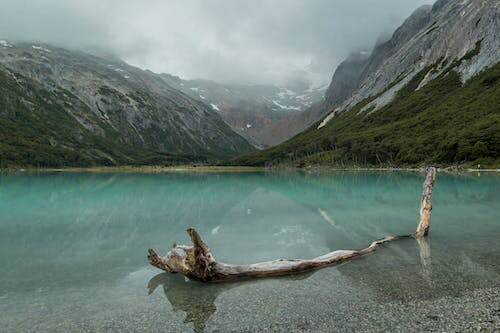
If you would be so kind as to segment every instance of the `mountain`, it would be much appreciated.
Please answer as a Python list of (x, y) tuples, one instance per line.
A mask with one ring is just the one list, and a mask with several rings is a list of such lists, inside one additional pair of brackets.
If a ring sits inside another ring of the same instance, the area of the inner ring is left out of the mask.
[(337, 106), (338, 102), (346, 100), (356, 89), (364, 69), (370, 57), (365, 52), (360, 52), (358, 53), (353, 53), (337, 67), (331, 82), (325, 95), (324, 106), (327, 109)]
[(237, 159), (236, 163), (264, 165), (265, 163), (294, 165), (323, 164), (332, 165), (385, 165), (402, 166), (432, 163), (445, 165), (456, 164), (477, 164), (499, 166), (500, 128), (500, 33), (500, 2), (491, 0), (475, 0), (463, 1), (439, 0), (432, 6), (425, 6), (418, 9), (397, 29), (389, 40), (378, 44), (369, 56), (353, 55), (338, 67), (318, 113), (323, 109), (325, 117), (311, 126), (304, 132), (276, 147)]
[(167, 84), (161, 75), (139, 69), (120, 61), (38, 44), (15, 43), (0, 41), (0, 118), (0, 158), (2, 165), (34, 165), (43, 166), (66, 165), (90, 165), (145, 164), (204, 159), (224, 158), (255, 150), (245, 139), (233, 131), (209, 105), (191, 97)]
[[(418, 85), (421, 87), (451, 69), (459, 73), (461, 81), (465, 82), (484, 69), (497, 63), (500, 58), (500, 39), (498, 31), (500, 31), (500, 3), (495, 0), (467, 0), (461, 1), (439, 0), (432, 6), (424, 6), (418, 9), (396, 30), (391, 39), (376, 46), (370, 57), (358, 63), (358, 68), (362, 68), (362, 72), (349, 83), (351, 87), (346, 94), (339, 94), (331, 89), (326, 96), (330, 107), (336, 107), (336, 113), (351, 109), (360, 102), (372, 96), (379, 95), (366, 108), (373, 107), (376, 111), (389, 103), (398, 91), (423, 70), (432, 67)], [(338, 83), (334, 78), (330, 87)]]
[(304, 129), (304, 127), (297, 127), (300, 129), (294, 131), (289, 124), (296, 118), (298, 123), (302, 123), (301, 116), (303, 111), (324, 98), (326, 86), (310, 87), (300, 86), (287, 88), (268, 85), (251, 85), (223, 84), (207, 80), (184, 80), (178, 77), (167, 74), (162, 74), (162, 78), (171, 86), (194, 98), (209, 104), (231, 127), (235, 131), (257, 146), (262, 147), (272, 146), (282, 142)]

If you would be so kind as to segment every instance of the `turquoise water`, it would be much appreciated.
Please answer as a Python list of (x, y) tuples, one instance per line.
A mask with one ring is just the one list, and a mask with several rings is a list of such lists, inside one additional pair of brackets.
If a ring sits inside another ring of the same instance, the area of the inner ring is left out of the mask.
[(499, 286), (500, 272), (500, 177), (494, 174), (439, 175), (435, 189), (431, 234), (427, 243), (421, 246), (411, 239), (390, 244), (373, 254), (346, 264), (295, 277), (227, 284), (201, 285), (178, 276), (165, 274), (147, 265), (146, 250), (152, 246), (164, 254), (174, 242), (188, 243), (185, 228), (196, 227), (219, 261), (233, 263), (249, 263), (280, 258), (309, 258), (337, 249), (358, 249), (387, 234), (406, 234), (415, 230), (423, 175), (417, 173), (375, 172), (333, 172), (314, 174), (297, 173), (283, 174), (266, 173), (90, 174), (11, 174), (0, 177), (0, 331), (66, 332), (71, 331), (190, 331), (315, 330), (327, 324), (340, 329), (349, 324), (346, 319), (351, 308), (371, 304), (384, 305), (416, 300), (455, 296), (467, 291)]

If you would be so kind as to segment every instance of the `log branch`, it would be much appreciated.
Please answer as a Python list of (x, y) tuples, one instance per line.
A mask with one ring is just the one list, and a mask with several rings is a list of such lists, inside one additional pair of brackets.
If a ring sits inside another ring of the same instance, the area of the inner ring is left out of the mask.
[(427, 236), (430, 226), (430, 217), (432, 209), (431, 199), (433, 186), (435, 181), (436, 169), (432, 167), (427, 170), (427, 174), (423, 187), (420, 212), (420, 221), (414, 234), (399, 236), (389, 236), (373, 242), (367, 247), (360, 250), (337, 250), (312, 259), (282, 259), (248, 265), (233, 265), (217, 262), (208, 247), (194, 229), (189, 228), (187, 232), (193, 244), (192, 246), (176, 245), (163, 257), (159, 256), (153, 249), (149, 249), (148, 260), (151, 265), (170, 273), (179, 273), (191, 279), (206, 282), (218, 282), (246, 278), (253, 278), (274, 277), (300, 273), (338, 264), (354, 259), (372, 252), (385, 243), (404, 238), (414, 237), (418, 239)]

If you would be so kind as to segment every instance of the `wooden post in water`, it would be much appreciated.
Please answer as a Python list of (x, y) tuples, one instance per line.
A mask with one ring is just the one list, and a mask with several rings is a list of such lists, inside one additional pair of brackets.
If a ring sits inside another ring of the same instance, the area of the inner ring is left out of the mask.
[(218, 282), (238, 279), (272, 277), (295, 274), (318, 269), (342, 263), (372, 252), (385, 243), (404, 238), (414, 237), (418, 240), (428, 235), (430, 225), (430, 218), (432, 209), (431, 198), (436, 175), (436, 169), (432, 167), (427, 169), (427, 173), (423, 186), (420, 214), (420, 221), (414, 234), (399, 236), (389, 236), (373, 242), (366, 248), (359, 250), (337, 250), (312, 259), (295, 259), (291, 260), (283, 259), (247, 265), (233, 265), (217, 262), (208, 247), (194, 229), (190, 228), (186, 230), (192, 241), (193, 246), (178, 245), (174, 244), (173, 248), (163, 257), (159, 256), (153, 249), (149, 249), (148, 254), (149, 263), (158, 268), (171, 273), (179, 273), (191, 279), (206, 282)]
[(431, 214), (432, 209), (432, 205), (431, 201), (433, 188), (435, 182), (436, 172), (436, 168), (430, 167), (427, 171), (426, 179), (423, 185), (423, 189), (421, 201), (420, 214), (420, 221), (415, 234), (415, 238), (419, 238), (427, 236), (429, 231)]

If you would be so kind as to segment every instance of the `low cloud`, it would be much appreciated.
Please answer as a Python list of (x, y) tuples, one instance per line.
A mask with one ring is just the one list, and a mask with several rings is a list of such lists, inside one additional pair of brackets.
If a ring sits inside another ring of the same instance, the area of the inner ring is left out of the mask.
[(110, 52), (137, 66), (157, 72), (166, 72), (186, 78), (205, 78), (223, 82), (284, 84), (327, 83), (336, 67), (351, 51), (369, 50), (381, 35), (389, 35), (413, 10), (422, 5), (434, 2), (430, 0), (152, 0), (75, 0), (3, 0), (0, 6), (0, 38), (15, 40), (44, 42), (70, 48)]

